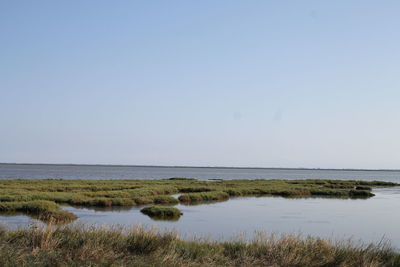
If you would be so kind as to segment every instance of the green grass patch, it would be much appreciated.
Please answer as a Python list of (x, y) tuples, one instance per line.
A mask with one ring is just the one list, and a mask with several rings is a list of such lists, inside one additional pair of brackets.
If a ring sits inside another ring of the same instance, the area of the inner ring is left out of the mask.
[(154, 196), (153, 202), (156, 204), (177, 204), (179, 203), (178, 199), (175, 198), (171, 196), (156, 196), (155, 198)]
[(212, 191), (210, 192), (205, 192), (193, 193), (183, 194), (179, 196), (179, 201), (180, 201), (184, 203), (192, 203), (208, 201), (220, 201), (229, 199), (229, 194), (225, 192), (219, 191)]
[[(194, 203), (198, 204), (209, 201), (222, 201), (237, 196), (278, 196), (294, 198), (301, 197), (326, 197), (349, 198), (366, 198), (374, 196), (370, 189), (385, 186), (399, 186), (395, 183), (376, 181), (318, 180), (231, 180), (203, 181), (190, 178), (173, 178), (158, 180), (68, 180), (56, 179), (34, 180), (0, 180), (0, 212), (17, 211), (31, 215), (33, 214), (42, 215), (46, 218), (73, 219), (72, 215), (59, 209), (58, 204), (77, 206), (95, 207), (132, 206), (159, 204), (168, 204), (175, 205), (179, 201), (170, 195), (182, 193), (179, 198), (180, 202), (189, 204)], [(33, 209), (26, 203), (37, 203), (34, 201), (48, 201), (41, 205), (49, 207)]]
[(374, 196), (374, 194), (367, 190), (351, 190), (349, 193), (351, 197), (361, 197), (366, 198)]
[(370, 186), (363, 185), (359, 185), (354, 189), (359, 190), (364, 190), (371, 191), (372, 189), (372, 187)]
[(36, 200), (37, 201), (17, 202), (0, 202), (0, 212), (22, 212), (35, 217), (43, 221), (49, 222), (60, 223), (64, 223), (72, 221), (77, 218), (76, 215), (67, 211), (61, 210), (59, 206), (55, 203), (50, 201)]
[(151, 206), (141, 209), (141, 212), (149, 216), (149, 217), (162, 219), (179, 218), (182, 214), (180, 210), (174, 207), (169, 206), (165, 206), (155, 205), (156, 206)]

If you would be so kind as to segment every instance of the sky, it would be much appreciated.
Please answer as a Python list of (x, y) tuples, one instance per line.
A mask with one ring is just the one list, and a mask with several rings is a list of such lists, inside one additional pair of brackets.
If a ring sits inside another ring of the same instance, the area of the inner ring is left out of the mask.
[(102, 0), (72, 1), (22, 1), (1, 0), (0, 5), (0, 162), (157, 165), (340, 168), (400, 169), (400, 1), (345, 0), (329, 1), (256, 1), (174, 1), (106, 1)]

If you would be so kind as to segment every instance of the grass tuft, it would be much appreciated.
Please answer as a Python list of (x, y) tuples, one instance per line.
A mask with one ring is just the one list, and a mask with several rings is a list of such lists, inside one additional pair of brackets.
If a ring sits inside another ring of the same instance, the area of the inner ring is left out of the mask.
[(208, 201), (220, 201), (229, 199), (229, 194), (225, 192), (219, 191), (212, 191), (210, 192), (205, 192), (193, 193), (183, 194), (179, 196), (179, 201), (183, 202), (184, 203), (194, 203)]
[(164, 219), (173, 218), (179, 218), (182, 214), (180, 210), (174, 207), (168, 206), (161, 206), (158, 205), (154, 206), (146, 207), (142, 209), (141, 208), (141, 212), (149, 216), (149, 217), (153, 217), (161, 219), (166, 218)]

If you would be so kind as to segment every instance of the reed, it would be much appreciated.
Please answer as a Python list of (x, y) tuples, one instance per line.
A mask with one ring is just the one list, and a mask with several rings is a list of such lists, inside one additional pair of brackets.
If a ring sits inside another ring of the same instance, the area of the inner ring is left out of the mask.
[(400, 266), (400, 256), (386, 241), (375, 244), (363, 244), (349, 240), (335, 241), (325, 239), (290, 235), (275, 236), (259, 233), (250, 241), (238, 238), (227, 241), (214, 241), (202, 239), (181, 240), (175, 232), (160, 233), (153, 229), (148, 230), (144, 228), (88, 227), (81, 225), (58, 227), (51, 226), (43, 228), (37, 227), (15, 230), (7, 230), (0, 227), (0, 266), (53, 266), (57, 267), (72, 266), (196, 266), (300, 266), (319, 267), (334, 266), (351, 267), (355, 266), (384, 267), (391, 267)]

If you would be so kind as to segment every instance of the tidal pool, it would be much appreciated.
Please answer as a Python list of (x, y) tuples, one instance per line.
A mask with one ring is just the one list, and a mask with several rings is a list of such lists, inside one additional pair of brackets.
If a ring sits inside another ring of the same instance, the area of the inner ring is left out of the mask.
[[(154, 220), (140, 212), (141, 207), (123, 208), (79, 208), (67, 206), (63, 208), (74, 213), (80, 217), (73, 223), (83, 223), (87, 225), (115, 225), (130, 226), (139, 224), (148, 227), (157, 227), (160, 231), (169, 230), (178, 231), (183, 238), (198, 236), (214, 239), (228, 239), (243, 234), (250, 238), (257, 231), (279, 234), (286, 233), (317, 236), (335, 239), (346, 239), (351, 238), (356, 241), (360, 240), (364, 242), (378, 242), (384, 239), (390, 240), (395, 247), (400, 248), (400, 232), (399, 228), (400, 220), (400, 187), (373, 189), (376, 196), (368, 199), (303, 198), (291, 199), (279, 197), (247, 197), (233, 198), (227, 201), (190, 206), (182, 205), (175, 205), (184, 213), (178, 221), (166, 221)], [(0, 222), (11, 228), (25, 227), (30, 224), (40, 222), (23, 215), (9, 216), (0, 216)]]

